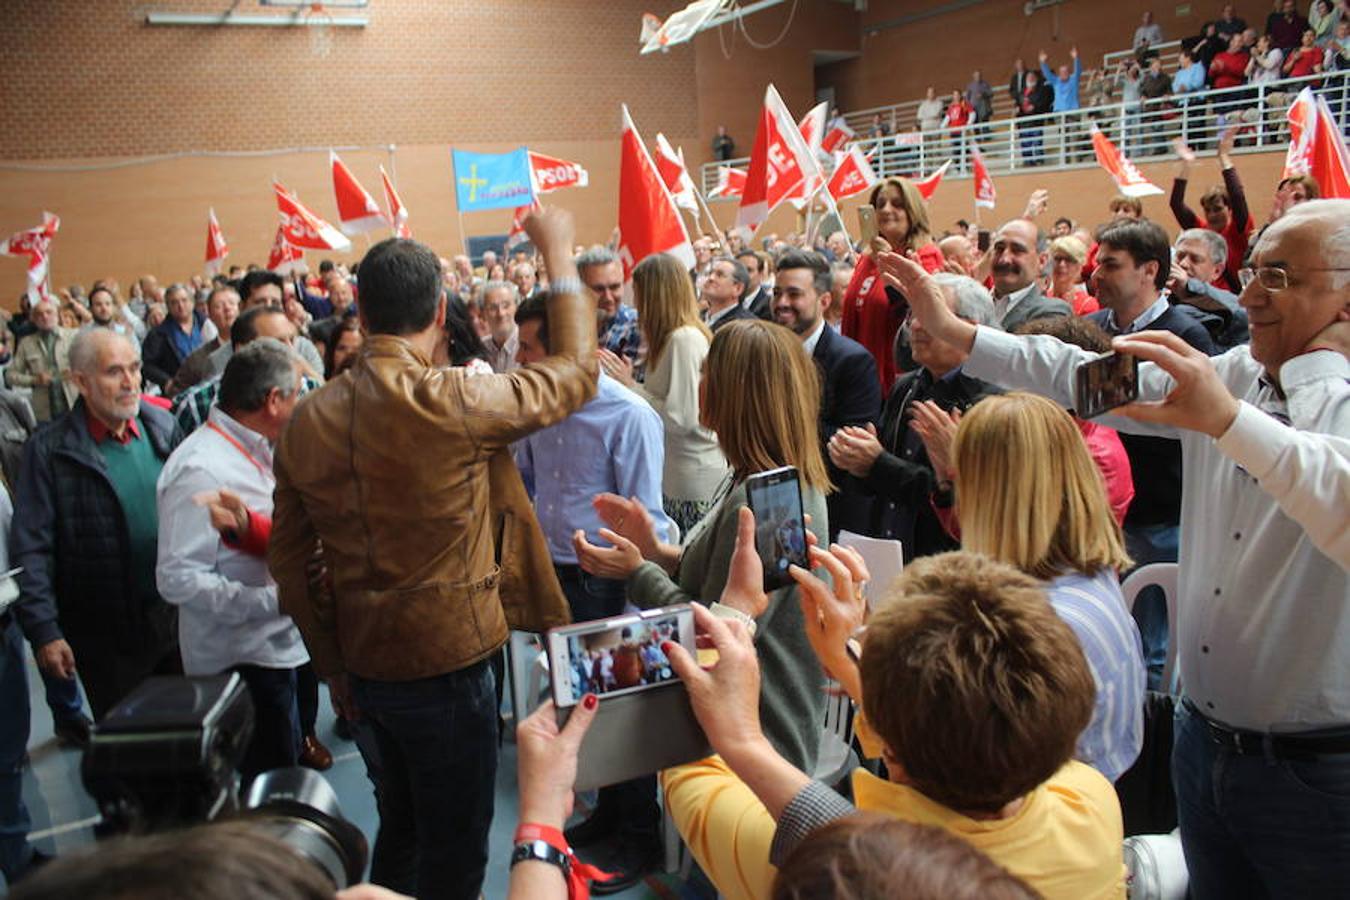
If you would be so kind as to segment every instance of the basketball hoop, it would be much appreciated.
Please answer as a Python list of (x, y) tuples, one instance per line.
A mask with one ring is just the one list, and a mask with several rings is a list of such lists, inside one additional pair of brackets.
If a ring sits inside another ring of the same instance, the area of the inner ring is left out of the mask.
[(333, 18), (325, 9), (322, 2), (312, 2), (304, 16), (304, 21), (310, 32), (310, 43), (311, 55), (316, 58), (325, 58), (329, 56), (333, 43)]

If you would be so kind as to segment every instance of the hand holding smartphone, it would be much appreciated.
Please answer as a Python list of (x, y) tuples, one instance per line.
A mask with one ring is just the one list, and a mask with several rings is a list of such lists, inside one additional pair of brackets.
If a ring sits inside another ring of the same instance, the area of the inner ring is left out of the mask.
[(756, 547), (764, 569), (764, 588), (766, 592), (794, 582), (787, 570), (793, 564), (809, 569), (804, 516), (798, 472), (795, 467), (786, 466), (756, 474), (747, 479), (747, 491), (750, 509), (754, 513), (756, 525)]
[(1075, 375), (1075, 413), (1080, 418), (1089, 420), (1110, 410), (1134, 401), (1138, 398), (1138, 360), (1135, 356), (1108, 351), (1078, 365)]
[(676, 605), (587, 622), (550, 630), (547, 636), (547, 647), (555, 706), (561, 709), (573, 707), (589, 692), (602, 698), (639, 692), (676, 678), (661, 645), (666, 642), (679, 643), (692, 653), (696, 653), (692, 609), (687, 605)]

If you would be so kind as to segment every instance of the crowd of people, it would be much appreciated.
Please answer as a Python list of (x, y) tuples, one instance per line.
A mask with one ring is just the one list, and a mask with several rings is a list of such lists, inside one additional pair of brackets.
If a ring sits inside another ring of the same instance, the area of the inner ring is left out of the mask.
[[(252, 698), (257, 726), (239, 767), (243, 780), (282, 766), (332, 764), (314, 729), (321, 680), (374, 785), (380, 819), (369, 877), (388, 890), (423, 897), (476, 898), (482, 888), (494, 810), (503, 647), (508, 634), (686, 602), (719, 662), (705, 671), (684, 648), (655, 640), (588, 647), (573, 676), (588, 692), (561, 730), (549, 703), (518, 725), (520, 809), (511, 896), (561, 897), (587, 873), (597, 895), (629, 888), (660, 863), (661, 800), (702, 869), (724, 897), (844, 897), (847, 884), (916, 884), (913, 896), (1124, 897), (1122, 842), (1139, 812), (1131, 782), (1172, 791), (1193, 897), (1341, 895), (1350, 889), (1343, 771), (1350, 760), (1345, 648), (1350, 645), (1350, 201), (1322, 199), (1306, 175), (1279, 182), (1270, 220), (1257, 229), (1233, 160), (1231, 128), (1218, 141), (1224, 183), (1203, 191), (1200, 216), (1184, 201), (1194, 156), (1185, 145), (1171, 200), (1175, 240), (1130, 197), (1111, 197), (1102, 224), (1053, 219), (1047, 190), (982, 241), (964, 222), (940, 231), (913, 182), (889, 177), (869, 194), (879, 236), (859, 247), (846, 235), (698, 235), (693, 269), (660, 253), (626, 271), (613, 246), (578, 246), (568, 214), (548, 208), (527, 219), (528, 247), (446, 259), (411, 239), (382, 240), (358, 262), (283, 276), (252, 265), (167, 286), (145, 275), (125, 297), (112, 279), (23, 306), (9, 320), (7, 415), (3, 528), (21, 599), (0, 613), (0, 863), (23, 897), (75, 882), (88, 858), (37, 868), (19, 776), (30, 729), (23, 640), (35, 653), (59, 738), (79, 745), (116, 704), (150, 674), (240, 674)], [(586, 815), (568, 826), (577, 754), (600, 693), (678, 674), (716, 757), (602, 788)], [(791, 584), (765, 592), (746, 479), (788, 465), (798, 470), (811, 571), (793, 566)], [(1108, 349), (1138, 357), (1138, 402), (1090, 420), (1073, 409), (1076, 365)], [(862, 767), (837, 785), (814, 780), (830, 682), (850, 698)], [(833, 542), (841, 530), (899, 542), (906, 570), (868, 609), (863, 558)], [(1171, 771), (1139, 771), (1141, 750), (1172, 725), (1148, 715), (1150, 693), (1171, 696), (1177, 713)], [(1176, 595), (1146, 591), (1127, 609), (1121, 578), (1154, 561), (1179, 563)], [(1162, 677), (1170, 648), (1179, 660), (1180, 688)]]

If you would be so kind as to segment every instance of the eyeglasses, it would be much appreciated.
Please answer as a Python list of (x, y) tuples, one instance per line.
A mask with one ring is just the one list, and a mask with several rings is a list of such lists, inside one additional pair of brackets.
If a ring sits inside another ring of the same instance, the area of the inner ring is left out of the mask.
[[(1257, 282), (1263, 290), (1273, 293), (1287, 289), (1290, 285), (1288, 270), (1278, 267), (1247, 267), (1238, 270), (1238, 280), (1241, 288), (1245, 290), (1253, 281)], [(1301, 271), (1307, 272), (1344, 272), (1350, 269), (1342, 268), (1306, 268)]]

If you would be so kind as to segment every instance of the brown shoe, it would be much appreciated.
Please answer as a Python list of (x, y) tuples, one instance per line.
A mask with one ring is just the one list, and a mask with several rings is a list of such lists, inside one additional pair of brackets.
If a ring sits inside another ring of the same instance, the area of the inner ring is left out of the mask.
[(331, 752), (316, 737), (311, 735), (303, 739), (299, 756), (300, 765), (319, 771), (325, 771), (333, 766), (333, 758)]

